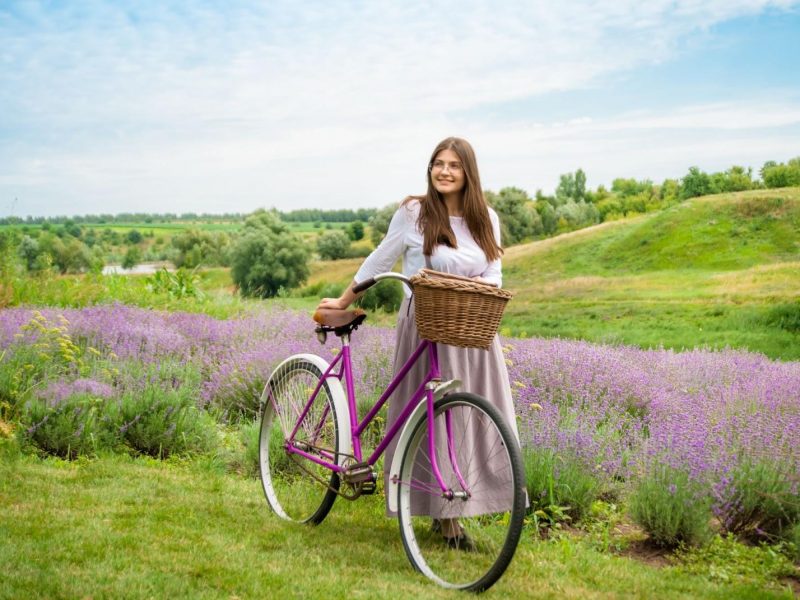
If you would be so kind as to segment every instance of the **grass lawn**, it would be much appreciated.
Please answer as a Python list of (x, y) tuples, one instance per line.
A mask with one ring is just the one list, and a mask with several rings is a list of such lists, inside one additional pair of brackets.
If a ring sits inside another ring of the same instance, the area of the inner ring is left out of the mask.
[(504, 258), (504, 286), (516, 292), (500, 327), (507, 335), (574, 338), (594, 341), (679, 349), (699, 347), (722, 348), (728, 346), (762, 352), (773, 358), (797, 360), (800, 353), (800, 189), (790, 188), (697, 198), (663, 211), (623, 221), (610, 222), (541, 241), (509, 248)]
[[(284, 523), (269, 512), (257, 481), (226, 473), (222, 466), (209, 459), (167, 463), (121, 456), (71, 462), (40, 459), (9, 453), (0, 459), (0, 560), (3, 565), (0, 598), (366, 598), (463, 598), (462, 593), (443, 591), (412, 570), (404, 552), (395, 521), (383, 517), (383, 496), (369, 497), (354, 503), (339, 500), (326, 521), (316, 529)], [(708, 573), (692, 574), (678, 566), (655, 566), (599, 549), (587, 538), (565, 536), (549, 541), (536, 540), (527, 529), (511, 568), (487, 596), (497, 598), (792, 598), (789, 582), (727, 575), (723, 578), (712, 576), (721, 569), (710, 566)]]

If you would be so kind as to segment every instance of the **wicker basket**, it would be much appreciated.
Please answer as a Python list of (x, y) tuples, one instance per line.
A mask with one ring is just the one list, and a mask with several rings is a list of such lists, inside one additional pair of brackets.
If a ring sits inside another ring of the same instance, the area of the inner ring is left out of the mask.
[(506, 290), (465, 277), (443, 273), (423, 268), (419, 273), (410, 278), (413, 287), (417, 329), (421, 338), (454, 346), (488, 349), (498, 329), (505, 305), (513, 294)]

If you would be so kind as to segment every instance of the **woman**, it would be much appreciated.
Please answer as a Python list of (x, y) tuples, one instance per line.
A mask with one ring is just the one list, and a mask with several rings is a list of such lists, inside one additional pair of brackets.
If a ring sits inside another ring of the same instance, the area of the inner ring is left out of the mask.
[[(500, 226), (498, 216), (487, 204), (482, 192), (474, 151), (468, 142), (451, 136), (437, 145), (428, 164), (427, 193), (423, 196), (409, 196), (393, 215), (387, 234), (378, 247), (367, 257), (355, 276), (354, 281), (339, 299), (324, 298), (318, 308), (345, 309), (357, 298), (352, 286), (374, 275), (391, 270), (399, 257), (403, 256), (403, 274), (410, 277), (426, 265), (435, 270), (474, 278), (501, 287), (501, 265)], [(485, 397), (499, 409), (518, 437), (508, 375), (500, 344), (496, 336), (490, 349), (460, 348), (439, 344), (439, 364), (443, 380), (456, 379), (462, 381), (462, 389)], [(393, 370), (398, 372), (419, 343), (409, 291), (405, 289), (406, 297), (399, 311)], [(395, 422), (425, 374), (427, 364), (417, 363), (392, 396), (389, 403), (387, 428)], [(443, 518), (432, 509), (430, 515), (436, 519), (435, 524), (450, 545), (464, 547), (464, 535), (455, 519)], [(388, 446), (384, 460), (385, 471), (389, 470), (397, 439)]]

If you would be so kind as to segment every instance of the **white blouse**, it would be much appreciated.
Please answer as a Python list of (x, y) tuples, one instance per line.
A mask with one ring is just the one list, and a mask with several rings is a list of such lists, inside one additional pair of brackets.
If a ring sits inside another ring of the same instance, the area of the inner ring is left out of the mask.
[[(423, 234), (417, 227), (417, 220), (420, 210), (420, 201), (412, 200), (400, 206), (393, 216), (386, 235), (379, 245), (365, 260), (354, 277), (355, 282), (359, 283), (378, 274), (390, 271), (401, 255), (403, 259), (402, 273), (409, 278), (425, 266), (425, 257), (423, 253)], [(445, 245), (437, 245), (431, 257), (431, 268), (438, 271), (470, 277), (480, 277), (501, 288), (502, 283), (501, 262), (499, 258), (489, 262), (480, 246), (474, 240), (463, 217), (450, 216), (450, 224), (456, 238), (457, 248), (451, 248)], [(489, 214), (496, 242), (500, 245), (500, 225), (498, 216), (490, 206)], [(406, 295), (410, 297), (410, 292), (403, 285)]]

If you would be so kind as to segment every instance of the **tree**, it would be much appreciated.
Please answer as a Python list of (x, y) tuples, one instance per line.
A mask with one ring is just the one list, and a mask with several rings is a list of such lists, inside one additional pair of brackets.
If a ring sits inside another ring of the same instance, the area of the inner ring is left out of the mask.
[(338, 260), (346, 257), (350, 247), (350, 238), (342, 230), (327, 231), (317, 239), (317, 250), (320, 257), (324, 260)]
[(761, 171), (763, 181), (766, 187), (771, 188), (795, 186), (800, 186), (800, 157), (792, 159), (786, 164), (770, 161), (764, 165)]
[(553, 234), (557, 229), (558, 218), (557, 218), (555, 209), (552, 203), (547, 199), (542, 199), (536, 201), (536, 209), (540, 216), (544, 234)]
[(624, 197), (633, 196), (644, 193), (649, 193), (653, 191), (653, 183), (649, 180), (638, 181), (632, 178), (618, 178), (613, 180), (611, 190), (613, 192), (619, 196)]
[(23, 263), (28, 271), (36, 271), (38, 266), (37, 259), (41, 251), (40, 246), (37, 240), (25, 235), (21, 240), (17, 248), (18, 256), (22, 259)]
[(194, 268), (201, 264), (210, 265), (226, 265), (226, 253), (230, 243), (230, 238), (226, 233), (222, 232), (213, 233), (196, 229), (190, 229), (172, 237), (171, 245), (179, 251), (173, 261), (176, 267)]
[(141, 253), (140, 249), (136, 246), (129, 246), (123, 259), (121, 265), (123, 269), (131, 269), (137, 265), (141, 260)]
[(580, 167), (574, 174), (570, 173), (560, 175), (559, 183), (556, 189), (556, 200), (558, 205), (563, 204), (570, 200), (577, 202), (584, 200), (586, 192), (586, 175)]
[(749, 190), (754, 188), (754, 182), (752, 178), (752, 169), (739, 166), (732, 166), (729, 170), (724, 173), (723, 181), (724, 189), (719, 191), (731, 192)]
[(689, 173), (683, 179), (681, 185), (681, 198), (684, 199), (711, 194), (712, 190), (711, 179), (707, 173), (700, 171), (698, 167), (694, 166), (689, 168)]
[(231, 276), (243, 295), (261, 297), (273, 297), (283, 288), (294, 288), (306, 281), (309, 273), (308, 264), (308, 253), (302, 239), (291, 233), (286, 225), (282, 223), (275, 212), (267, 212), (262, 209), (254, 213), (246, 219), (241, 235), (231, 249)]
[(404, 297), (403, 284), (393, 281), (387, 281), (368, 289), (364, 295), (357, 300), (357, 305), (368, 310), (375, 310), (382, 309), (386, 312), (394, 312), (398, 310)]
[(391, 204), (377, 211), (369, 220), (369, 224), (371, 228), (371, 240), (374, 246), (378, 245), (387, 231), (392, 218), (397, 209), (398, 204)]
[(136, 229), (132, 229), (127, 232), (126, 236), (126, 240), (131, 244), (137, 244), (141, 242), (143, 238), (142, 234)]
[(575, 202), (571, 200), (555, 209), (556, 215), (559, 225), (563, 229), (575, 229), (598, 223), (600, 219), (600, 214), (597, 207), (593, 204), (584, 202)]
[(502, 230), (502, 241), (504, 245), (513, 245), (543, 232), (542, 220), (534, 205), (532, 200), (524, 190), (514, 187), (505, 187), (497, 194), (490, 191), (485, 192), (486, 200), (495, 210), (500, 218)]
[(352, 241), (357, 241), (363, 239), (364, 235), (364, 224), (358, 220), (351, 223), (347, 228), (347, 233)]

